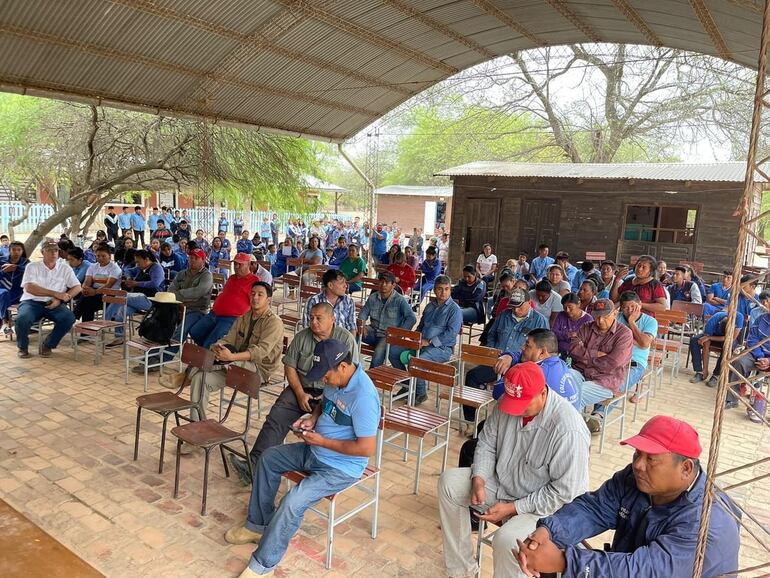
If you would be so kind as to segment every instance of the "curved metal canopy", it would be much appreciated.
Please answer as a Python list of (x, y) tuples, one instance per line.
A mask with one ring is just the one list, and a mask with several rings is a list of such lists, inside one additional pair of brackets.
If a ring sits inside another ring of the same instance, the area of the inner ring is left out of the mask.
[(587, 42), (604, 42), (660, 45), (713, 55), (751, 67), (756, 67), (762, 20), (759, 0), (0, 0), (0, 90), (64, 98), (178, 116), (206, 117), (225, 124), (243, 125), (338, 142), (350, 137), (415, 94), (468, 67), (511, 52), (540, 46)]

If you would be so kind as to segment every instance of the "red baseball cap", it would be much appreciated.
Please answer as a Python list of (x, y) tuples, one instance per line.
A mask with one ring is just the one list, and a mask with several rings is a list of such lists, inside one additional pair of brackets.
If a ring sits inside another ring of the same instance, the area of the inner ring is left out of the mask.
[(498, 407), (501, 411), (514, 416), (521, 416), (534, 398), (542, 392), (546, 386), (545, 376), (540, 366), (533, 362), (523, 362), (515, 365), (506, 372), (504, 378), (505, 394), (500, 398)]
[(242, 263), (250, 263), (251, 261), (251, 257), (249, 254), (245, 253), (237, 253), (234, 259), (235, 262)]
[(189, 251), (188, 255), (190, 256), (194, 256), (203, 260), (205, 260), (206, 256), (205, 252), (201, 249), (194, 249), (190, 251)]
[(623, 445), (628, 445), (640, 451), (651, 454), (676, 453), (689, 458), (697, 459), (702, 451), (698, 433), (692, 426), (685, 422), (669, 416), (655, 416), (646, 422), (637, 435), (620, 442)]

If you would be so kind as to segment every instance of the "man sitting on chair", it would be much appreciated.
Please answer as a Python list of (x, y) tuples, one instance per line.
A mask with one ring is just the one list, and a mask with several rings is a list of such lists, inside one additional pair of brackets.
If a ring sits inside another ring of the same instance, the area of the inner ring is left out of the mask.
[(61, 340), (69, 331), (75, 321), (75, 316), (66, 305), (81, 292), (81, 286), (68, 262), (58, 257), (59, 249), (58, 244), (52, 241), (46, 241), (42, 247), (43, 260), (28, 264), (23, 275), (21, 285), (23, 291), (15, 323), (18, 357), (28, 358), (29, 331), (34, 324), (44, 318), (54, 322), (54, 330), (45, 338), (40, 334), (42, 342), (40, 353), (41, 357), (49, 357)]
[(317, 303), (327, 303), (332, 308), (336, 324), (347, 330), (354, 335), (356, 334), (356, 311), (355, 304), (351, 296), (347, 294), (347, 282), (343, 273), (335, 269), (331, 269), (324, 272), (322, 278), (322, 289), (320, 293), (309, 298), (303, 313), (303, 327), (309, 327), (310, 312)]
[[(313, 366), (306, 376), (309, 381), (324, 384), (323, 397), (308, 417), (296, 420), (292, 426), (301, 431), (296, 434), (302, 442), (271, 447), (264, 452), (258, 461), (245, 525), (231, 528), (225, 535), (225, 540), (233, 545), (260, 542), (240, 578), (255, 578), (259, 576), (273, 576), (275, 568), (284, 556), (291, 539), (298, 529), (306, 510), (325, 497), (342, 491), (358, 481), (368, 465), (368, 459), (375, 451), (380, 412), (379, 396), (371, 380), (360, 365), (354, 363), (349, 345), (335, 339), (327, 339), (316, 344), (313, 357)], [(302, 471), (308, 476), (285, 495), (276, 510), (275, 499), (281, 484), (282, 474), (288, 471)]]
[[(346, 344), (354, 362), (357, 363), (358, 353), (355, 340), (350, 332), (336, 323), (331, 305), (327, 303), (317, 303), (310, 309), (308, 326), (297, 333), (290, 344), (283, 358), (284, 372), (287, 385), (272, 406), (250, 452), (252, 470), (256, 469), (256, 465), (261, 455), (267, 448), (282, 444), (290, 429), (291, 424), (307, 413), (311, 413), (322, 397), (324, 385), (320, 380), (312, 381), (307, 378), (313, 363), (313, 354), (316, 344), (327, 339), (335, 339)], [(244, 485), (251, 485), (251, 477), (246, 462), (231, 453), (230, 460)]]
[(272, 287), (263, 282), (257, 281), (252, 284), (250, 309), (236, 320), (225, 337), (211, 346), (219, 366), (212, 371), (203, 372), (195, 371), (191, 373), (191, 399), (199, 403), (198, 407), (191, 410), (191, 420), (205, 420), (209, 392), (216, 391), (225, 387), (226, 376), (224, 371), (218, 371), (226, 364), (234, 362), (240, 367), (259, 374), (262, 381), (266, 382), (279, 366), (282, 351), (283, 327), (282, 320), (271, 310)]
[[(620, 443), (635, 448), (631, 464), (615, 474), (596, 491), (583, 494), (550, 516), (538, 521), (536, 530), (515, 548), (520, 566), (527, 576), (558, 572), (565, 578), (590, 577), (631, 577), (664, 576), (668, 578), (687, 578), (692, 576), (706, 480), (698, 459), (702, 451), (697, 433), (688, 423), (666, 416), (655, 416), (644, 425), (638, 435)], [(726, 494), (719, 492), (714, 496), (705, 552), (702, 578), (731, 575), (739, 566), (740, 527), (733, 517), (740, 518), (740, 512)], [(609, 549), (587, 549), (579, 547), (580, 541), (614, 529), (612, 545)]]
[(493, 538), (494, 575), (499, 578), (521, 577), (525, 575), (520, 570), (512, 551), (517, 542), (534, 531), (537, 520), (554, 512), (587, 490), (590, 436), (581, 417), (565, 399), (548, 388), (541, 368), (531, 361), (514, 365), (505, 375), (505, 392), (491, 413), (479, 438), (472, 468), (457, 468), (446, 470), (439, 478), (438, 496), (445, 564), (449, 577), (475, 576), (480, 569), (474, 557), (468, 506), (478, 507), (483, 514), (478, 517), (488, 522), (503, 524)]
[(416, 322), (415, 314), (404, 297), (395, 290), (395, 277), (390, 271), (383, 271), (378, 275), (379, 289), (368, 297), (360, 313), (360, 319), (365, 323), (368, 319), (369, 325), (362, 325), (362, 342), (375, 347), (374, 353), (371, 360), (370, 368), (374, 368), (383, 364), (385, 360), (386, 340), (387, 329), (392, 326), (410, 330)]
[[(460, 308), (451, 298), (451, 279), (445, 275), (437, 277), (434, 286), (434, 291), (436, 299), (429, 302), (424, 311), (416, 330), (421, 333), (421, 345), (419, 357), (431, 361), (442, 363), (449, 362), (462, 326), (462, 313)], [(390, 349), (390, 361), (394, 368), (406, 369), (407, 355), (414, 352), (395, 346)], [(425, 380), (417, 378), (415, 382), (416, 392), (415, 402), (417, 406), (427, 400), (427, 390)], [(397, 395), (405, 394), (409, 389), (403, 387)]]

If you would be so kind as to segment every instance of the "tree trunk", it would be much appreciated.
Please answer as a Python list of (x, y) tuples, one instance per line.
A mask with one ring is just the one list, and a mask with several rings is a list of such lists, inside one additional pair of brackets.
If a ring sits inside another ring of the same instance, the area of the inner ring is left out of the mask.
[(83, 202), (65, 205), (56, 212), (46, 219), (37, 225), (25, 242), (25, 247), (28, 255), (32, 254), (38, 245), (53, 229), (62, 224), (68, 219), (76, 215), (80, 215), (87, 205)]
[(29, 216), (30, 209), (30, 205), (27, 203), (23, 203), (23, 209), (22, 213), (19, 217), (15, 219), (11, 219), (8, 224), (9, 231), (8, 232), (10, 241), (12, 242), (15, 241), (15, 228), (27, 220)]

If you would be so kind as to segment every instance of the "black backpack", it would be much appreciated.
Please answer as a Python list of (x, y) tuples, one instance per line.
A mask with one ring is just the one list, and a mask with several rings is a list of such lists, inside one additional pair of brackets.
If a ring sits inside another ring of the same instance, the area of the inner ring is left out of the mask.
[(154, 303), (149, 312), (141, 322), (138, 328), (138, 332), (140, 336), (150, 341), (160, 344), (169, 345), (174, 336), (175, 329), (180, 320), (179, 308), (177, 304), (169, 303)]

